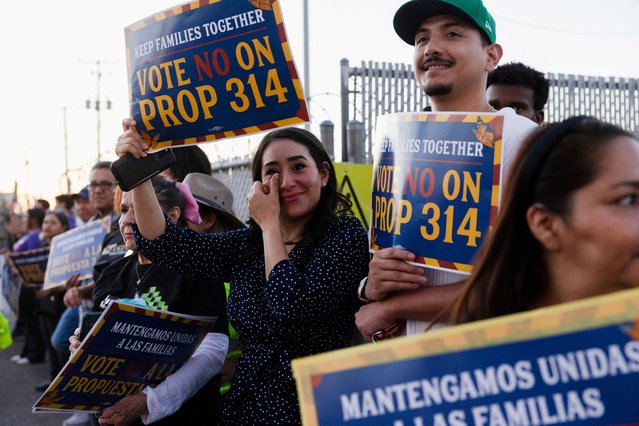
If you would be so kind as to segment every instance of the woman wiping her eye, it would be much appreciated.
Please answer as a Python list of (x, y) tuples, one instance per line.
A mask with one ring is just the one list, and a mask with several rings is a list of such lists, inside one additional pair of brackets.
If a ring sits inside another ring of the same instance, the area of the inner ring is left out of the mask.
[[(269, 425), (301, 424), (295, 384), (290, 365), (292, 359), (350, 346), (354, 329), (354, 315), (359, 305), (356, 293), (359, 282), (366, 275), (369, 258), (366, 231), (354, 217), (336, 215), (336, 209), (348, 210), (351, 202), (338, 192), (334, 168), (328, 155), (316, 137), (310, 132), (295, 127), (271, 131), (262, 140), (253, 158), (252, 167), (253, 186), (247, 199), (250, 217), (249, 228), (218, 234), (200, 234), (175, 227), (165, 218), (148, 183), (132, 189), (134, 207), (140, 216), (135, 229), (137, 246), (145, 256), (162, 265), (195, 276), (210, 276), (231, 284), (228, 306), (229, 320), (238, 333), (244, 348), (225, 400), (223, 424)], [(119, 156), (129, 153), (137, 157), (145, 154), (143, 141), (135, 129), (133, 119), (123, 121), (125, 131), (115, 149)]]

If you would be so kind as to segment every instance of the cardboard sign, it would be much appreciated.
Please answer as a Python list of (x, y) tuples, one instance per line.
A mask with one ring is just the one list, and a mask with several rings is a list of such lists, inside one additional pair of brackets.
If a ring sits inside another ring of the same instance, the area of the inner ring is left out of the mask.
[(81, 280), (92, 277), (93, 267), (101, 253), (101, 248), (104, 237), (110, 230), (111, 221), (108, 216), (103, 219), (92, 221), (56, 236), (52, 239), (51, 244), (49, 258), (44, 279), (44, 289), (64, 285), (72, 275), (79, 274)]
[(639, 388), (639, 288), (571, 303), (430, 332), (417, 336), (399, 338), (292, 361), (305, 425), (377, 425), (400, 426), (445, 425), (546, 425), (569, 424), (600, 425), (638, 424), (639, 407), (635, 390)]
[(125, 28), (129, 82), (132, 113), (140, 133), (152, 150), (215, 140), (258, 132), (274, 128), (307, 122), (309, 118), (303, 91), (288, 43), (278, 0), (206, 0), (185, 4), (156, 14)]
[(155, 386), (182, 366), (191, 355), (214, 324), (216, 318), (192, 316), (146, 308), (116, 301), (110, 303), (77, 350), (45, 392), (33, 406), (33, 411), (99, 411), (114, 404), (126, 396), (138, 393), (147, 386)]
[(49, 257), (49, 247), (14, 253), (9, 253), (9, 257), (17, 270), (22, 280), (22, 285), (29, 287), (40, 287), (43, 285), (45, 278), (45, 274)]
[(447, 114), (425, 113), (420, 114), (392, 114), (378, 118), (375, 137), (371, 226), (371, 251), (392, 247), (401, 247), (416, 254), (415, 263), (421, 266), (470, 273), (474, 256), (496, 216), (501, 186), (501, 154), (504, 116), (496, 114)]

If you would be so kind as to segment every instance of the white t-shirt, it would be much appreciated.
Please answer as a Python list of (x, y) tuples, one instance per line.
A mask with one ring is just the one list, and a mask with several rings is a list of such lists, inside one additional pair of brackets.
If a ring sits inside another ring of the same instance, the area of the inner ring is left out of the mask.
[[(524, 117), (517, 115), (515, 111), (511, 108), (503, 108), (497, 113), (505, 116), (504, 121), (504, 131), (502, 137), (502, 160), (504, 184), (507, 176), (509, 168), (522, 143), (533, 130), (538, 127), (536, 123)], [(428, 286), (436, 286), (454, 283), (464, 280), (469, 275), (450, 271), (445, 271), (428, 268), (425, 268), (425, 274), (428, 279)], [(428, 327), (429, 323), (424, 321), (411, 320), (407, 320), (406, 325), (406, 335), (413, 335), (422, 333)], [(436, 323), (431, 329), (443, 328), (447, 325), (442, 323)]]

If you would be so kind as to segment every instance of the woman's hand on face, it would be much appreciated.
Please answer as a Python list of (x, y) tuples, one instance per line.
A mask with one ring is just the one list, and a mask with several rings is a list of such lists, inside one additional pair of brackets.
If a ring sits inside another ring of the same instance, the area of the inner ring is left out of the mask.
[(280, 212), (279, 191), (279, 173), (265, 178), (264, 182), (255, 181), (247, 198), (249, 216), (262, 228), (274, 220), (278, 221)]
[(134, 119), (129, 117), (122, 120), (122, 125), (124, 132), (118, 138), (115, 150), (118, 157), (122, 157), (129, 154), (136, 158), (145, 157), (147, 154), (148, 147), (136, 129), (136, 123)]

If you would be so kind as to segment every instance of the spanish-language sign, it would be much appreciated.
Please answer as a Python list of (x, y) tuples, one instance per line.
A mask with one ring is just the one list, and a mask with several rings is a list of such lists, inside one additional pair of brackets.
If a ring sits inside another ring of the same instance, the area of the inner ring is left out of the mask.
[(371, 229), (371, 250), (375, 251), (383, 248), (398, 247), (411, 251), (417, 256), (414, 262), (421, 266), (465, 272), (471, 272), (473, 258), (496, 216), (501, 186), (501, 153), (504, 116), (496, 114), (403, 113), (382, 116), (377, 119), (373, 176)]
[(309, 118), (303, 91), (288, 43), (278, 0), (205, 0), (188, 3), (156, 14), (125, 28), (131, 108), (139, 132), (153, 150), (174, 146), (210, 141), (263, 131), (273, 128), (307, 122)]
[(102, 244), (104, 237), (110, 230), (111, 221), (108, 216), (103, 219), (92, 221), (56, 236), (52, 239), (49, 258), (44, 279), (44, 289), (64, 285), (72, 275), (79, 274), (81, 279), (92, 278), (93, 267), (101, 253)]
[(116, 301), (110, 303), (72, 357), (33, 407), (33, 411), (99, 411), (114, 404), (124, 397), (138, 393), (148, 386), (155, 386), (181, 367), (197, 347), (215, 322), (216, 318), (191, 316), (147, 308)]
[(639, 387), (639, 288), (572, 303), (435, 331), (416, 336), (399, 338), (296, 360), (292, 364), (297, 383), (304, 425), (313, 425), (462, 426), (541, 425), (581, 424), (586, 425), (639, 424), (639, 408), (636, 391)]
[(49, 247), (21, 252), (9, 253), (9, 256), (13, 264), (17, 270), (22, 281), (22, 285), (29, 287), (40, 287), (44, 284), (46, 270), (49, 256)]

